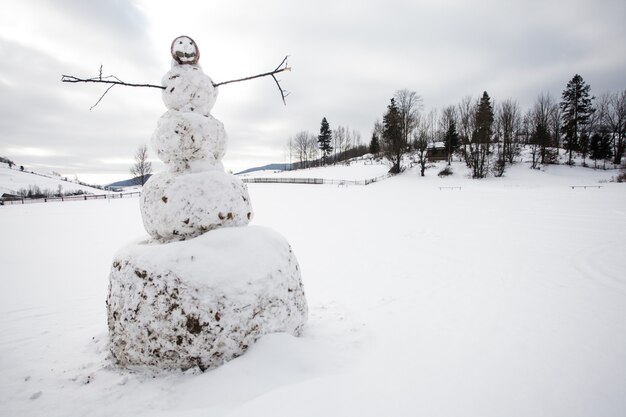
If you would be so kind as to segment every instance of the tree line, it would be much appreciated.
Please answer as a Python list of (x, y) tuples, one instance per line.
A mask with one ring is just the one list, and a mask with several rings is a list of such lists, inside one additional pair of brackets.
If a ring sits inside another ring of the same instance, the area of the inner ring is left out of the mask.
[(391, 101), (383, 118), (382, 128), (376, 123), (373, 134), (382, 138), (383, 149), (391, 162), (393, 172), (399, 172), (402, 153), (414, 151), (424, 174), (424, 150), (431, 144), (438, 142), (447, 155), (448, 165), (455, 155), (465, 161), (474, 178), (483, 178), (490, 173), (496, 176), (502, 176), (507, 166), (513, 163), (523, 147), (530, 149), (531, 167), (536, 168), (542, 165), (558, 163), (560, 152), (564, 152), (568, 164), (573, 165), (575, 153), (581, 156), (583, 165), (587, 167), (587, 158), (592, 159), (596, 168), (600, 161), (605, 168), (608, 161), (620, 166), (626, 145), (626, 91), (602, 94), (597, 99), (591, 95), (591, 88), (578, 73), (566, 84), (559, 102), (549, 94), (543, 93), (538, 96), (530, 109), (523, 113), (516, 100), (510, 99), (494, 104), (486, 90), (477, 101), (465, 96), (458, 104), (445, 107), (442, 111), (432, 110), (426, 115), (421, 114), (421, 101), (415, 92), (404, 90), (397, 91)]
[(292, 169), (306, 168), (337, 163), (367, 154), (369, 151), (368, 147), (363, 144), (360, 132), (347, 126), (338, 125), (335, 129), (331, 129), (330, 124), (324, 116), (320, 124), (320, 130), (318, 136), (304, 129), (288, 139), (285, 150), (286, 157)]
[(367, 153), (382, 154), (391, 164), (390, 172), (399, 174), (403, 169), (403, 161), (409, 152), (424, 174), (429, 153), (437, 147), (450, 165), (455, 156), (466, 163), (474, 178), (483, 178), (489, 175), (502, 176), (507, 168), (519, 158), (524, 147), (528, 150), (531, 168), (538, 168), (542, 165), (558, 163), (560, 155), (565, 157), (570, 165), (574, 165), (576, 155), (582, 156), (582, 164), (588, 167), (587, 160), (593, 160), (593, 167), (606, 167), (606, 162), (621, 165), (626, 146), (626, 91), (606, 93), (597, 98), (591, 95), (591, 87), (577, 74), (566, 84), (559, 101), (547, 93), (540, 93), (529, 110), (523, 111), (517, 101), (511, 98), (495, 103), (486, 91), (477, 99), (463, 97), (459, 103), (424, 113), (423, 100), (415, 91), (404, 89), (395, 91), (381, 120), (375, 121), (369, 146), (362, 145), (359, 132), (340, 126), (332, 131), (326, 118), (322, 119), (319, 136), (303, 130), (288, 140), (287, 149), (290, 162), (301, 168), (337, 162)]

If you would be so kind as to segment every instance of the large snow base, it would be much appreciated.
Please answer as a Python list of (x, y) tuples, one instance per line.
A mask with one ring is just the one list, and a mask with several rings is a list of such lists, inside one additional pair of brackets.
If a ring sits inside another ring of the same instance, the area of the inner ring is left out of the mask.
[(117, 253), (111, 269), (109, 293), (107, 303), (111, 354), (122, 367), (145, 366), (163, 369), (187, 369), (198, 367), (203, 370), (213, 368), (242, 354), (252, 343), (265, 334), (276, 332), (287, 332), (296, 336), (300, 334), (307, 317), (308, 310), (297, 261), (287, 241), (277, 233), (267, 228), (251, 226), (218, 229), (189, 240), (162, 244), (146, 243), (131, 244)]

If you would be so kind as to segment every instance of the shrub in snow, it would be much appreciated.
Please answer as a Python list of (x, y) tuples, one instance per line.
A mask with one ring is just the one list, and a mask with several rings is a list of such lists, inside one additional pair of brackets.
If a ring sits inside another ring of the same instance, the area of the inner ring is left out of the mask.
[(453, 173), (451, 169), (451, 167), (447, 166), (445, 168), (438, 173), (439, 178), (440, 177), (452, 175)]

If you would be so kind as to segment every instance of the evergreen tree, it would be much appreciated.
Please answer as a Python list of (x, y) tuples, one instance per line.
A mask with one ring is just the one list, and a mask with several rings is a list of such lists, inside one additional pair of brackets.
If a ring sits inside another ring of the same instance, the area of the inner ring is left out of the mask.
[(565, 147), (569, 154), (568, 164), (572, 165), (572, 153), (580, 147), (580, 139), (588, 122), (590, 117), (595, 111), (592, 106), (592, 101), (593, 97), (590, 96), (590, 86), (586, 84), (581, 76), (576, 74), (567, 84), (565, 89), (562, 94), (562, 100), (560, 104), (562, 111), (562, 129), (564, 133)]
[(586, 162), (586, 158), (589, 152), (590, 138), (589, 133), (585, 132), (579, 135), (578, 144), (578, 149), (581, 154), (583, 157), (583, 166), (587, 166)]
[(606, 165), (606, 160), (612, 157), (612, 152), (611, 145), (611, 140), (610, 136), (606, 133), (596, 133), (591, 136), (589, 146), (589, 154), (590, 158), (594, 160), (594, 167), (597, 167), (597, 160), (604, 160), (604, 168)]
[(542, 164), (543, 162), (543, 151), (549, 142), (550, 138), (550, 133), (547, 124), (542, 121), (541, 119), (536, 120), (531, 134), (530, 139), (532, 162), (531, 168), (538, 169), (540, 160), (539, 159), (541, 153)]
[(333, 149), (331, 145), (332, 135), (327, 119), (324, 117), (321, 122), (320, 133), (318, 136), (318, 146), (322, 153), (322, 164), (326, 165), (327, 156), (331, 154)]
[(600, 145), (601, 153), (603, 161), (603, 168), (607, 169), (606, 168), (606, 160), (611, 158), (612, 156), (613, 158), (612, 143), (612, 139), (611, 139), (610, 135), (605, 133), (606, 134), (602, 134), (601, 139)]
[(469, 144), (469, 154), (466, 160), (472, 171), (472, 178), (484, 178), (487, 174), (488, 170), (487, 161), (487, 156), (489, 152), (489, 146), (493, 132), (494, 115), (493, 110), (488, 93), (485, 91), (477, 106), (474, 118), (474, 129), (472, 133), (472, 137)]
[(380, 144), (378, 136), (374, 131), (369, 146), (369, 153), (375, 155), (379, 153), (380, 151)]
[(475, 123), (476, 131), (473, 140), (475, 143), (488, 144), (490, 143), (493, 132), (494, 112), (488, 93), (485, 91), (479, 102), (475, 117)]
[(456, 130), (456, 124), (454, 120), (451, 120), (450, 122), (444, 138), (444, 144), (448, 154), (447, 159), (449, 166), (451, 163), (452, 155), (460, 146), (460, 139), (458, 134)]
[(594, 168), (597, 167), (597, 160), (602, 158), (602, 152), (600, 148), (601, 136), (599, 133), (596, 133), (591, 136), (589, 146), (590, 158), (594, 160)]
[(401, 159), (406, 150), (407, 144), (403, 139), (401, 115), (397, 106), (396, 106), (394, 98), (392, 98), (383, 119), (383, 135), (384, 151), (386, 156), (392, 163), (391, 173), (399, 173), (401, 170)]

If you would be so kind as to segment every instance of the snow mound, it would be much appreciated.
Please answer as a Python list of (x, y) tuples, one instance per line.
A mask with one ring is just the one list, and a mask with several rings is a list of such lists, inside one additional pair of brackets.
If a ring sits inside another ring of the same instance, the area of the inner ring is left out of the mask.
[(197, 367), (204, 371), (218, 366), (244, 353), (248, 347), (264, 334), (286, 332), (299, 336), (308, 314), (298, 263), (288, 242), (280, 235), (270, 229), (250, 226), (216, 230), (191, 240), (161, 244), (146, 242), (129, 245), (118, 252), (111, 267), (109, 293), (107, 302), (110, 348), (113, 356), (120, 366), (144, 366), (162, 369), (188, 369)]

